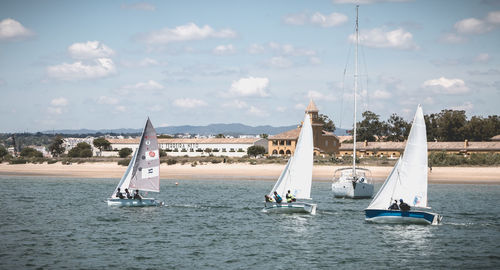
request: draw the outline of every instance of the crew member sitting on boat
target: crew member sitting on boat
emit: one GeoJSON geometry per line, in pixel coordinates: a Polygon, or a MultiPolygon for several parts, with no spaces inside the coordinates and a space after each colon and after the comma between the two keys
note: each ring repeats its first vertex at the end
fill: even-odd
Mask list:
{"type": "Polygon", "coordinates": [[[391,206],[387,209],[394,210],[399,210],[399,206],[398,205],[397,200],[394,200],[394,203],[390,205],[391,206]]]}
{"type": "Polygon", "coordinates": [[[266,194],[265,197],[265,201],[268,202],[273,202],[273,199],[269,196],[266,194]]]}
{"type": "Polygon", "coordinates": [[[400,210],[404,211],[408,211],[410,210],[410,206],[403,201],[403,199],[400,199],[400,203],[399,206],[400,210]]]}
{"type": "Polygon", "coordinates": [[[278,192],[274,191],[274,198],[276,202],[276,203],[280,204],[282,201],[282,197],[278,194],[276,193],[278,192]]]}
{"type": "Polygon", "coordinates": [[[124,197],[122,193],[120,192],[120,188],[117,188],[116,198],[117,197],[121,199],[124,199],[124,197]]]}
{"type": "Polygon", "coordinates": [[[127,199],[132,199],[132,196],[129,192],[128,188],[126,188],[125,191],[127,199]]]}
{"type": "Polygon", "coordinates": [[[289,189],[288,192],[286,195],[287,203],[295,202],[296,200],[295,198],[291,193],[289,189]]]}
{"type": "Polygon", "coordinates": [[[135,193],[133,199],[143,200],[142,199],[142,198],[140,194],[139,195],[139,190],[135,190],[135,193]]]}

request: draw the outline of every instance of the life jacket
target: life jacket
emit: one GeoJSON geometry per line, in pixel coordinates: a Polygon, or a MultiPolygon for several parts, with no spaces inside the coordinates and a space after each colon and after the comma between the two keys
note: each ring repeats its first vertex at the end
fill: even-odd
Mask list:
{"type": "Polygon", "coordinates": [[[282,199],[280,195],[275,195],[275,199],[277,203],[281,203],[282,201],[282,199]]]}

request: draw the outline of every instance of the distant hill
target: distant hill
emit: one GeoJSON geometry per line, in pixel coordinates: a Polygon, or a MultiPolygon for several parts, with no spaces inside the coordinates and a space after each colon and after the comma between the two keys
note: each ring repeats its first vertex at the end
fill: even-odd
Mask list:
{"type": "MultiPolygon", "coordinates": [[[[205,126],[197,126],[185,125],[179,126],[157,127],[156,130],[158,134],[182,134],[186,133],[204,135],[204,136],[220,134],[236,136],[241,135],[250,135],[267,134],[272,135],[281,133],[296,128],[296,125],[275,127],[269,125],[257,126],[254,127],[238,123],[234,123],[232,124],[212,124],[205,126]]],[[[56,133],[61,134],[94,134],[98,133],[107,134],[111,133],[120,134],[136,134],[142,131],[141,129],[120,128],[122,129],[105,129],[95,130],[89,129],[67,130],[57,130],[43,131],[43,133],[50,134],[56,133]]],[[[335,132],[336,135],[345,135],[346,131],[343,129],[337,129],[335,132]]]]}

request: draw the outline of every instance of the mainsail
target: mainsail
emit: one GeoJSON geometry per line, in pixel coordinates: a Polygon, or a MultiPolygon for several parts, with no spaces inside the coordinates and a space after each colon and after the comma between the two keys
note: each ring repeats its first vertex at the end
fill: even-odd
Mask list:
{"type": "Polygon", "coordinates": [[[272,196],[275,190],[280,196],[284,197],[289,190],[298,199],[310,199],[312,177],[313,159],[313,136],[310,115],[306,113],[302,126],[294,154],[289,160],[286,166],[269,195],[272,196]]]}
{"type": "Polygon", "coordinates": [[[405,149],[403,157],[399,159],[392,171],[367,209],[387,209],[393,200],[397,200],[402,199],[411,206],[427,208],[427,193],[428,179],[427,170],[428,164],[427,147],[426,128],[422,108],[419,104],[416,112],[405,149]]]}
{"type": "MultiPolygon", "coordinates": [[[[147,191],[159,192],[159,181],[160,177],[159,174],[160,164],[158,143],[155,129],[148,118],[142,134],[138,149],[137,148],[126,171],[117,187],[123,192],[125,188],[147,191]]],[[[117,189],[116,188],[111,198],[116,198],[116,193],[117,189]]]]}

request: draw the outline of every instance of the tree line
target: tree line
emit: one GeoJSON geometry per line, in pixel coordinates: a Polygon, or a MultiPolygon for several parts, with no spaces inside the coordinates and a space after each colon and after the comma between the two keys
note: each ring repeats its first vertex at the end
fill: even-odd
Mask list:
{"type": "MultiPolygon", "coordinates": [[[[473,141],[487,141],[492,137],[500,134],[500,117],[497,115],[492,115],[487,117],[473,116],[468,120],[465,111],[461,110],[442,110],[441,112],[432,114],[424,115],[427,131],[427,141],[462,141],[466,140],[473,141]]],[[[362,113],[362,120],[357,123],[357,134],[356,139],[359,141],[388,141],[401,142],[406,140],[410,132],[412,121],[408,121],[394,113],[385,121],[380,120],[380,116],[370,111],[366,111],[362,113]]]]}

